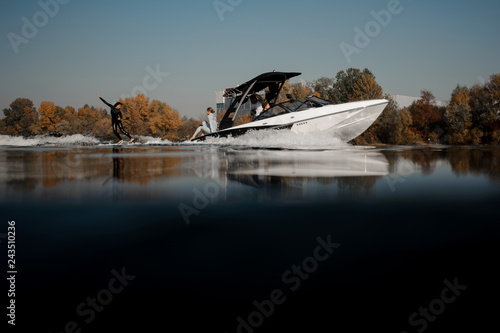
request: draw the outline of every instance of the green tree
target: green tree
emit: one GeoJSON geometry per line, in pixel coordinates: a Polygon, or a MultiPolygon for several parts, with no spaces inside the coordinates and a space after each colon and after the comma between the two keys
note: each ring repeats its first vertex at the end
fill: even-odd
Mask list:
{"type": "Polygon", "coordinates": [[[371,76],[375,79],[374,75],[370,70],[366,68],[362,70],[355,68],[348,68],[347,70],[338,72],[335,78],[335,82],[333,85],[333,91],[331,100],[336,103],[345,103],[350,101],[349,96],[353,94],[356,83],[360,80],[365,76],[371,76]]]}

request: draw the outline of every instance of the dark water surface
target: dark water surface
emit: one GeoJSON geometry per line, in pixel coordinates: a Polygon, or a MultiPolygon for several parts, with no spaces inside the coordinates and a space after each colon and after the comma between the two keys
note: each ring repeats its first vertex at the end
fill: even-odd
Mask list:
{"type": "Polygon", "coordinates": [[[0,146],[0,173],[1,249],[7,254],[7,221],[16,221],[16,331],[57,332],[351,332],[373,331],[394,332],[443,332],[496,330],[499,307],[498,283],[500,178],[500,149],[496,147],[356,147],[343,144],[327,150],[323,147],[257,148],[229,145],[190,145],[152,144],[120,147],[105,145],[0,146]]]}

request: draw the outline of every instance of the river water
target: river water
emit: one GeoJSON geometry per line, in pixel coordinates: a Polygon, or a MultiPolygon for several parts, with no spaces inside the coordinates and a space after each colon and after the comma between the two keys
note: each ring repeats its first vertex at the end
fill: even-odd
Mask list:
{"type": "Polygon", "coordinates": [[[0,136],[0,200],[2,249],[6,250],[8,221],[16,221],[16,328],[50,332],[153,331],[220,332],[281,332],[288,331],[321,332],[358,332],[366,329],[397,332],[451,332],[459,329],[484,330],[494,324],[499,309],[496,267],[499,251],[500,148],[480,146],[354,146],[332,138],[271,131],[251,134],[235,139],[217,139],[203,143],[173,143],[155,138],[141,138],[139,144],[117,146],[92,137],[76,136],[61,138],[40,137],[29,139],[0,136]]]}

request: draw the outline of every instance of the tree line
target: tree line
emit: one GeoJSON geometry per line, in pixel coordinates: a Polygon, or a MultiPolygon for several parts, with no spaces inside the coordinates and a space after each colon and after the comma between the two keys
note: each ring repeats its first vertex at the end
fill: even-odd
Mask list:
{"type": "MultiPolygon", "coordinates": [[[[393,144],[398,145],[421,144],[491,144],[496,145],[500,144],[500,74],[493,74],[485,84],[476,84],[471,87],[457,85],[451,94],[449,104],[445,107],[437,106],[434,95],[429,91],[423,90],[419,99],[406,108],[400,108],[390,95],[384,93],[370,69],[351,68],[338,72],[334,78],[321,77],[311,82],[286,82],[279,97],[278,102],[286,100],[289,93],[294,99],[303,100],[306,96],[315,95],[339,103],[382,98],[389,100],[389,104],[372,126],[360,136],[353,140],[353,144],[393,144]]],[[[69,106],[64,108],[43,100],[37,110],[30,99],[18,98],[11,103],[9,108],[3,110],[5,116],[0,121],[0,134],[27,136],[46,133],[56,133],[64,135],[85,134],[101,137],[113,135],[107,110],[86,105],[76,110],[69,106]]],[[[141,94],[119,101],[123,103],[124,124],[128,131],[134,135],[159,137],[173,141],[182,141],[192,135],[201,120],[180,115],[178,110],[174,109],[164,102],[150,99],[141,94]]],[[[239,115],[234,124],[239,124],[250,121],[249,115],[239,115]]],[[[217,118],[222,119],[222,112],[217,118]]]]}
{"type": "Polygon", "coordinates": [[[371,127],[361,135],[353,140],[353,144],[388,144],[401,145],[424,144],[446,144],[455,145],[500,144],[500,74],[494,74],[490,76],[488,81],[483,84],[476,84],[471,87],[458,85],[451,94],[450,100],[447,106],[443,107],[436,104],[435,96],[429,90],[422,90],[420,98],[407,107],[400,108],[391,96],[383,92],[382,87],[377,83],[374,74],[368,69],[362,69],[350,68],[344,71],[339,71],[335,78],[321,77],[311,82],[286,84],[283,90],[298,99],[314,94],[322,98],[330,100],[336,104],[357,101],[383,98],[388,100],[389,104],[371,127]]]}
{"type": "MultiPolygon", "coordinates": [[[[18,98],[10,104],[10,108],[3,110],[5,116],[0,121],[0,134],[16,136],[28,136],[42,134],[64,135],[81,134],[102,137],[114,136],[112,131],[110,115],[107,110],[100,107],[85,105],[77,110],[69,106],[65,108],[56,105],[52,102],[43,101],[37,110],[31,100],[24,98],[18,98]]],[[[150,99],[142,94],[119,101],[123,103],[122,112],[124,116],[123,122],[126,129],[134,135],[159,137],[173,141],[181,141],[193,134],[200,121],[192,118],[181,117],[178,110],[174,109],[164,102],[150,99]]]]}

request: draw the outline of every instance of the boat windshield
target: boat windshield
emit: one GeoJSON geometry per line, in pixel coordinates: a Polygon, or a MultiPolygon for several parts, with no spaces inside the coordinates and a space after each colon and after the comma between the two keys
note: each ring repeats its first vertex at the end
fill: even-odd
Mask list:
{"type": "Polygon", "coordinates": [[[290,100],[279,104],[289,109],[292,112],[301,111],[309,108],[312,107],[303,102],[301,102],[297,100],[290,100]]]}
{"type": "Polygon", "coordinates": [[[291,100],[278,104],[271,108],[262,112],[255,120],[261,120],[288,113],[302,111],[311,108],[312,106],[306,103],[295,100],[291,100]]]}
{"type": "Polygon", "coordinates": [[[306,103],[307,103],[314,106],[314,107],[318,107],[327,105],[332,104],[332,102],[328,100],[323,99],[319,97],[314,96],[310,96],[306,98],[306,103]]]}
{"type": "Polygon", "coordinates": [[[280,115],[285,114],[291,112],[286,108],[282,107],[281,104],[279,104],[269,109],[262,112],[255,120],[255,121],[269,118],[280,115]]]}

